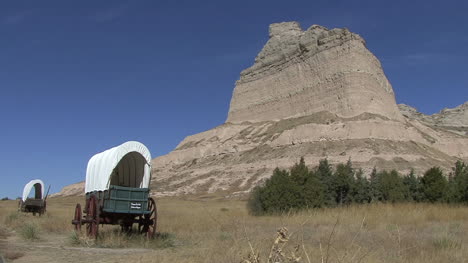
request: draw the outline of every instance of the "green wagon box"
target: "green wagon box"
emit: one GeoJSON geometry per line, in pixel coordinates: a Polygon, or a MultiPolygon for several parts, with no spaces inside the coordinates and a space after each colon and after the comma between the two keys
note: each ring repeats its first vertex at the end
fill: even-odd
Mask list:
{"type": "Polygon", "coordinates": [[[93,194],[98,196],[98,199],[103,199],[103,206],[102,211],[109,213],[141,214],[145,214],[151,212],[146,209],[148,206],[148,198],[150,190],[149,188],[137,188],[118,186],[114,185],[110,185],[109,189],[105,191],[101,192],[93,192],[85,194],[89,198],[93,194]]]}

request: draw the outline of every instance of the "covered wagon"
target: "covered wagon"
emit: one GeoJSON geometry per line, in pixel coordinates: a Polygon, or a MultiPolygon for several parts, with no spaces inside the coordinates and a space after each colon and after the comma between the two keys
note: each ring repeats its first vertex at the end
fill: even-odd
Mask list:
{"type": "Polygon", "coordinates": [[[44,195],[44,191],[45,189],[43,181],[38,179],[34,179],[27,183],[24,188],[22,197],[19,201],[18,210],[22,212],[31,212],[34,216],[37,212],[40,216],[46,212],[46,201],[47,195],[44,195]],[[33,198],[30,196],[33,190],[34,192],[33,198]]]}
{"type": "Polygon", "coordinates": [[[138,231],[145,234],[150,238],[154,237],[156,232],[157,220],[157,212],[155,200],[150,197],[150,191],[149,187],[151,176],[151,155],[147,147],[141,143],[134,141],[130,141],[95,155],[90,159],[87,166],[85,186],[85,192],[86,202],[83,211],[80,204],[76,205],[74,218],[72,222],[78,232],[84,223],[86,226],[86,233],[90,236],[96,237],[98,233],[99,225],[105,224],[120,225],[122,229],[127,231],[132,230],[134,224],[138,224],[138,231]]]}

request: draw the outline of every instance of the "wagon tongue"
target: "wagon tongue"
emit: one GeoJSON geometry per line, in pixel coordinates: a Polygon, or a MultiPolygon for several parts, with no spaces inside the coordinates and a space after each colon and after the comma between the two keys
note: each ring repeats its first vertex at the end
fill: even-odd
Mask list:
{"type": "Polygon", "coordinates": [[[49,185],[46,195],[44,198],[44,201],[47,199],[51,185],[49,185]]]}

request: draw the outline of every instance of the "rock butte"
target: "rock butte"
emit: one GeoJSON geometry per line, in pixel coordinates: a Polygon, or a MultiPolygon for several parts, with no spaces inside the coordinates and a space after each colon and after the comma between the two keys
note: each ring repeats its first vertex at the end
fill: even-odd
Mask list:
{"type": "Polygon", "coordinates": [[[356,116],[364,112],[377,114],[393,120],[403,120],[396,104],[392,88],[383,72],[379,61],[365,46],[365,41],[358,35],[350,32],[346,29],[335,29],[329,30],[316,24],[303,32],[297,22],[270,24],[270,38],[256,58],[253,66],[241,72],[240,80],[237,81],[232,98],[227,122],[239,123],[245,121],[266,121],[305,116],[318,112],[327,111],[342,117],[349,117],[356,116]]]}
{"type": "MultiPolygon", "coordinates": [[[[208,131],[186,137],[170,154],[152,159],[153,179],[151,185],[156,195],[163,196],[190,194],[204,194],[218,192],[225,195],[245,194],[254,186],[270,176],[276,167],[289,168],[303,156],[308,165],[316,166],[320,159],[328,158],[331,163],[346,162],[350,157],[354,166],[368,172],[374,167],[381,169],[396,169],[404,173],[413,168],[419,173],[433,166],[449,169],[457,159],[468,160],[468,102],[454,109],[446,109],[432,116],[425,115],[408,106],[396,104],[393,90],[382,69],[380,62],[365,46],[365,42],[360,36],[345,29],[328,29],[314,24],[304,32],[296,22],[270,24],[270,38],[256,58],[253,66],[241,72],[240,79],[236,82],[226,123],[208,131]]],[[[66,187],[63,194],[74,193],[84,188],[82,183],[66,187]]]]}

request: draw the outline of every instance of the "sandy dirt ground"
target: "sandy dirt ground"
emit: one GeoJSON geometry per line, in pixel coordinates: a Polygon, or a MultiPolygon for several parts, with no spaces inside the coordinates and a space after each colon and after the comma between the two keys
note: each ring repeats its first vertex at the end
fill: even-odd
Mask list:
{"type": "Polygon", "coordinates": [[[29,241],[25,241],[20,238],[13,232],[9,237],[0,241],[1,250],[19,257],[13,261],[18,263],[43,262],[64,262],[68,263],[83,262],[121,262],[120,259],[123,255],[135,255],[136,262],[138,262],[138,255],[146,254],[153,251],[151,249],[135,248],[101,248],[79,247],[70,246],[66,236],[62,234],[49,234],[42,236],[40,241],[33,242],[29,241]]]}

